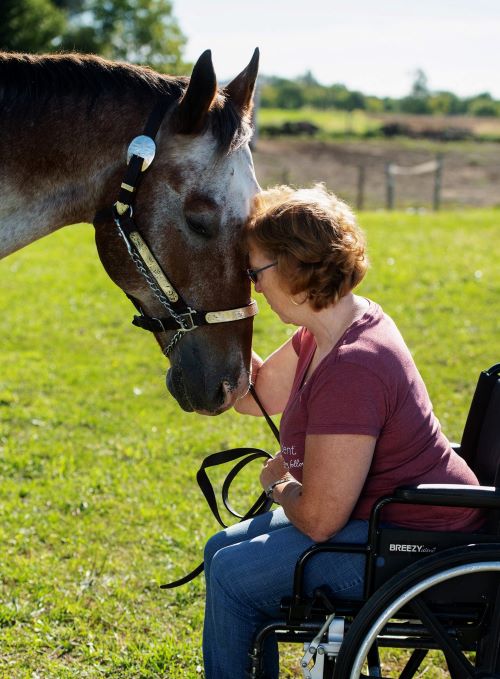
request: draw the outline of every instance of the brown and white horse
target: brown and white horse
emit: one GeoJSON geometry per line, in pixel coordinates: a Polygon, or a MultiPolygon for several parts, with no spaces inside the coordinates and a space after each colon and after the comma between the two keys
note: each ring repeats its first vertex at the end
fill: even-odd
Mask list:
{"type": "MultiPolygon", "coordinates": [[[[142,134],[148,118],[160,101],[166,111],[155,138],[156,156],[134,196],[134,223],[158,263],[190,309],[212,311],[249,308],[250,288],[245,273],[245,254],[241,246],[241,231],[258,188],[248,144],[250,133],[249,118],[258,66],[257,49],[246,69],[222,90],[218,88],[209,50],[200,57],[190,79],[165,76],[143,67],[111,62],[93,56],[69,55],[40,56],[0,53],[0,259],[65,225],[94,221],[98,254],[108,274],[136,303],[147,317],[155,318],[167,315],[164,307],[133,260],[109,208],[115,204],[126,173],[127,149],[132,139],[142,134]]],[[[169,355],[168,388],[184,410],[217,414],[229,408],[247,390],[251,351],[252,314],[242,314],[240,321],[203,325],[194,331],[177,333],[183,338],[173,346],[174,329],[154,330],[159,344],[169,355]]]]}

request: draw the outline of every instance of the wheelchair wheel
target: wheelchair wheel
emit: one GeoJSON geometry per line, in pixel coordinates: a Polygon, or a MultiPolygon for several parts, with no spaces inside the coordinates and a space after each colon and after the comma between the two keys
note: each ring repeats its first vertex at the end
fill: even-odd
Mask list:
{"type": "Polygon", "coordinates": [[[444,652],[452,679],[500,679],[500,626],[498,621],[500,614],[500,545],[486,545],[463,546],[441,551],[406,568],[386,582],[365,604],[356,616],[343,642],[335,664],[334,679],[358,679],[362,677],[382,677],[378,668],[363,675],[362,670],[368,655],[377,656],[377,638],[381,632],[385,637],[380,644],[390,646],[387,622],[407,618],[410,611],[410,622],[420,621],[428,634],[425,640],[402,638],[394,646],[416,649],[406,668],[398,676],[402,679],[414,677],[426,653],[420,649],[436,648],[444,652]],[[492,602],[488,600],[489,614],[486,621],[481,619],[481,633],[485,638],[476,645],[477,651],[474,665],[466,654],[470,646],[443,623],[427,601],[436,585],[461,577],[460,591],[467,591],[469,576],[477,578],[477,573],[488,574],[495,579],[497,593],[492,602]],[[489,629],[483,629],[488,622],[492,624],[489,629]]]}

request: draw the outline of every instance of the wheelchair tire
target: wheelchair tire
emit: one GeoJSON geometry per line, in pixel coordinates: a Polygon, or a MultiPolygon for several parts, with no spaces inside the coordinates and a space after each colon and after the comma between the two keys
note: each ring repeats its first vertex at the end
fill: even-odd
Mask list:
{"type": "MultiPolygon", "coordinates": [[[[368,599],[354,619],[340,649],[335,665],[334,679],[358,679],[363,676],[362,668],[369,651],[377,640],[378,635],[387,622],[399,611],[411,603],[422,611],[422,601],[418,596],[436,585],[452,578],[484,572],[496,572],[500,580],[500,545],[478,544],[456,547],[438,552],[404,569],[386,582],[368,599]]],[[[447,660],[451,662],[450,671],[453,678],[481,677],[485,679],[493,679],[500,678],[500,634],[496,625],[493,637],[487,642],[494,645],[476,656],[476,666],[472,666],[457,641],[449,635],[424,603],[423,615],[431,613],[431,622],[437,623],[437,628],[432,630],[438,648],[444,651],[443,644],[447,651],[447,660]]],[[[406,672],[405,677],[411,676],[406,672]]],[[[428,625],[429,620],[423,622],[428,625]]]]}

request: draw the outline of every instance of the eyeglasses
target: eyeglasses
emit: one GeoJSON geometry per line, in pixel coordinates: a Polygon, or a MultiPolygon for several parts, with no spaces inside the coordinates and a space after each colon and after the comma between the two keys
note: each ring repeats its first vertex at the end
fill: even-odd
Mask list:
{"type": "Polygon", "coordinates": [[[272,267],[276,266],[278,262],[276,261],[264,266],[257,269],[247,269],[246,272],[251,281],[256,285],[258,281],[258,277],[259,273],[263,271],[272,267]]]}

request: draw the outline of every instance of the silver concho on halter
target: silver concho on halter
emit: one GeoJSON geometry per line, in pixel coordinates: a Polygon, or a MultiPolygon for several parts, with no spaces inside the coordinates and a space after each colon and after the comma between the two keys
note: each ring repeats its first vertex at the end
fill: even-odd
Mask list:
{"type": "Polygon", "coordinates": [[[141,170],[143,172],[150,166],[155,156],[156,150],[156,145],[151,137],[144,135],[139,135],[130,142],[127,152],[127,164],[129,163],[132,156],[135,155],[143,159],[141,170]]]}

